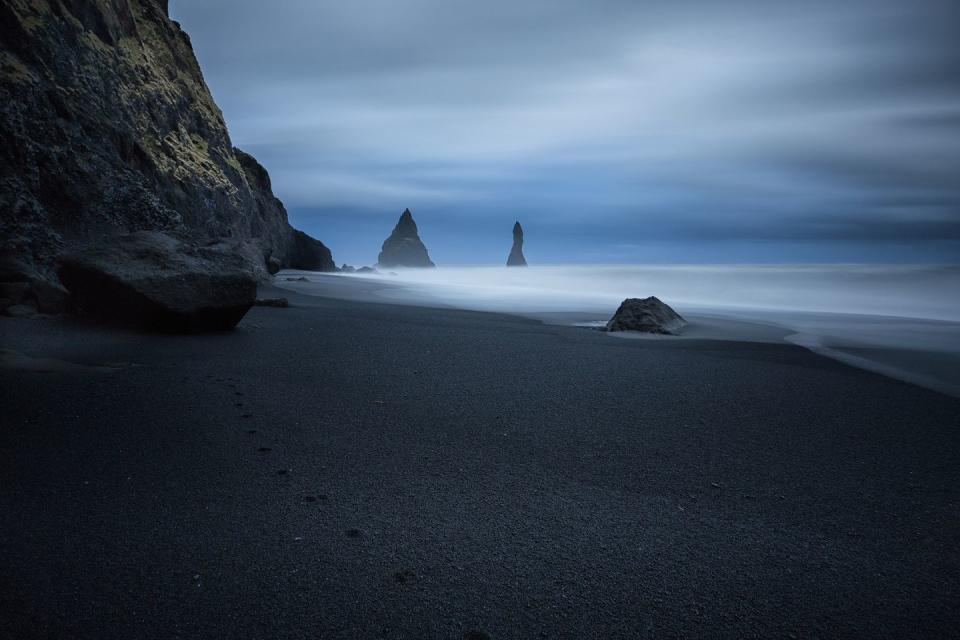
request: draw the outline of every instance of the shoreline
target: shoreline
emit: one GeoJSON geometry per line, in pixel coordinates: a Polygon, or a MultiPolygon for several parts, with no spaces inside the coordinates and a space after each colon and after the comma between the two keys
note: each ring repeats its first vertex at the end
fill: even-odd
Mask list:
{"type": "MultiPolygon", "coordinates": [[[[608,335],[617,339],[668,340],[722,340],[795,345],[827,358],[858,368],[960,398],[960,324],[919,318],[759,310],[716,309],[678,306],[677,310],[690,322],[681,336],[652,336],[627,332],[608,335]],[[890,335],[878,343],[856,336],[855,329],[865,323],[883,327],[890,335]],[[947,336],[945,343],[955,345],[947,352],[937,352],[915,337],[939,331],[947,336]]],[[[472,305],[462,299],[450,301],[424,287],[403,282],[402,276],[339,274],[297,271],[281,271],[272,286],[304,294],[353,301],[494,312],[536,320],[548,325],[590,327],[606,320],[596,311],[521,311],[472,305]],[[307,276],[310,282],[287,281],[287,279],[307,276]]]]}

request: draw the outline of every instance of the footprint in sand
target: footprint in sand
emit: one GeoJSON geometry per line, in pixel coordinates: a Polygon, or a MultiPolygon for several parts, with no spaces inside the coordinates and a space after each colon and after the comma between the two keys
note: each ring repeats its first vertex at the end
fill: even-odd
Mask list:
{"type": "Polygon", "coordinates": [[[407,569],[408,570],[400,571],[394,573],[394,578],[395,582],[400,583],[405,583],[415,577],[415,573],[411,570],[407,569]]]}

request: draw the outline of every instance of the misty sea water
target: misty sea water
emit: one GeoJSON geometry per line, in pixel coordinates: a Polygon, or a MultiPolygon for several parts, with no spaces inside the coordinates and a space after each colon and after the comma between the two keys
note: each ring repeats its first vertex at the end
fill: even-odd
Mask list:
{"type": "MultiPolygon", "coordinates": [[[[435,269],[395,269],[388,273],[342,276],[384,283],[384,289],[374,291],[377,298],[390,302],[450,306],[463,309],[518,314],[542,319],[555,323],[601,327],[624,298],[656,296],[696,323],[709,324],[715,319],[738,321],[782,329],[786,340],[851,364],[960,396],[960,265],[880,265],[876,264],[788,265],[552,265],[512,268],[493,266],[442,266],[435,269]]],[[[741,332],[736,338],[767,339],[768,334],[741,332]]]]}

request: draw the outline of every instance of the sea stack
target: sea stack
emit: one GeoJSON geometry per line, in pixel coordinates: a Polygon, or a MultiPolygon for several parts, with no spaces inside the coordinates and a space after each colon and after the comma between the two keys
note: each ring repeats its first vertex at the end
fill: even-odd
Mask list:
{"type": "Polygon", "coordinates": [[[528,266],[522,251],[523,243],[523,230],[518,220],[513,227],[513,243],[512,248],[507,260],[507,266],[528,266]]]}
{"type": "Polygon", "coordinates": [[[418,236],[417,226],[409,209],[405,209],[391,234],[384,242],[378,258],[379,265],[385,267],[436,267],[430,259],[426,248],[418,236]]]}

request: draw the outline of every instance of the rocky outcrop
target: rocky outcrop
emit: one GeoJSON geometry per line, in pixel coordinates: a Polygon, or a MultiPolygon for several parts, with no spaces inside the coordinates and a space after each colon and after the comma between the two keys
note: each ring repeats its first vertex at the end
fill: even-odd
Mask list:
{"type": "Polygon", "coordinates": [[[658,334],[677,334],[688,323],[670,307],[655,297],[625,299],[606,326],[606,331],[635,331],[658,334]]]}
{"type": "Polygon", "coordinates": [[[260,250],[250,242],[242,243],[230,241],[200,244],[184,236],[155,231],[134,233],[80,246],[60,259],[59,276],[71,293],[80,311],[110,322],[169,332],[194,332],[232,329],[256,301],[258,274],[250,268],[250,257],[260,250]]]}
{"type": "Polygon", "coordinates": [[[523,230],[518,220],[513,227],[513,244],[507,260],[507,266],[528,266],[522,250],[523,244],[523,230]]]}
{"type": "Polygon", "coordinates": [[[391,234],[382,245],[382,249],[378,257],[378,265],[385,267],[435,267],[434,263],[430,259],[426,248],[419,237],[417,226],[409,209],[405,209],[391,234]]]}
{"type": "Polygon", "coordinates": [[[336,271],[336,267],[329,249],[321,242],[298,230],[293,230],[290,244],[283,267],[311,271],[336,271]]]}
{"type": "Polygon", "coordinates": [[[268,174],[253,157],[233,147],[222,116],[205,83],[187,35],[168,17],[165,0],[3,0],[0,4],[0,247],[28,270],[51,281],[57,258],[78,244],[117,233],[148,230],[170,230],[200,238],[248,241],[259,250],[253,254],[262,263],[272,255],[282,267],[333,270],[329,250],[321,243],[291,228],[283,204],[273,195],[268,174]]]}
{"type": "Polygon", "coordinates": [[[273,256],[269,256],[266,260],[266,267],[268,272],[271,276],[277,274],[281,270],[282,266],[279,260],[273,256]]]}

